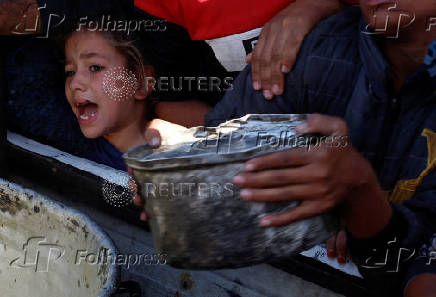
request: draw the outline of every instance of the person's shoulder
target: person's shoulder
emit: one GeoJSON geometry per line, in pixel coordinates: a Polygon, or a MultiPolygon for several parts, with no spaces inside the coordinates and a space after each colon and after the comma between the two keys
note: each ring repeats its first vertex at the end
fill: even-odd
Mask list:
{"type": "Polygon", "coordinates": [[[338,13],[320,22],[314,29],[311,33],[311,35],[343,36],[355,37],[360,29],[360,22],[362,18],[362,13],[359,6],[351,6],[338,13]]]}
{"type": "Polygon", "coordinates": [[[301,84],[318,92],[323,91],[319,88],[327,88],[324,92],[335,93],[334,89],[341,89],[345,87],[344,84],[352,85],[360,67],[362,66],[359,50],[360,29],[362,17],[359,7],[352,6],[318,24],[306,38],[300,51],[295,67],[295,71],[302,80],[301,84]]]}
{"type": "Polygon", "coordinates": [[[335,57],[346,59],[349,55],[342,53],[344,52],[348,52],[352,54],[350,58],[356,58],[358,50],[359,37],[361,33],[360,27],[361,25],[362,15],[359,6],[352,6],[326,19],[318,24],[307,36],[302,51],[306,50],[308,54],[313,54],[313,50],[321,55],[327,57],[331,55],[335,57]]]}

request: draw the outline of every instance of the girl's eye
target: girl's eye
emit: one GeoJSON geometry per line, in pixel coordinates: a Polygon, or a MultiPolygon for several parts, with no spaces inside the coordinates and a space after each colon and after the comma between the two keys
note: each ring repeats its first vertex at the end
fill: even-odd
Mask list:
{"type": "Polygon", "coordinates": [[[99,65],[91,65],[89,68],[91,72],[96,72],[100,71],[104,69],[104,67],[99,65]]]}
{"type": "Polygon", "coordinates": [[[75,72],[71,70],[69,71],[65,71],[65,76],[68,77],[72,77],[73,76],[75,72]]]}

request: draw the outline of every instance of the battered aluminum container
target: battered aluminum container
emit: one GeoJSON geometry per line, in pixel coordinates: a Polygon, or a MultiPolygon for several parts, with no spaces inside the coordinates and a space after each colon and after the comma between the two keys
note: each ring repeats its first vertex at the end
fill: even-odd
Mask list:
{"type": "Polygon", "coordinates": [[[135,178],[140,183],[142,196],[146,198],[146,210],[149,215],[154,244],[157,252],[167,254],[167,263],[179,268],[200,269],[235,268],[287,257],[327,240],[338,229],[338,219],[329,213],[284,226],[267,228],[259,226],[259,219],[266,214],[278,213],[297,206],[298,202],[274,202],[264,203],[243,201],[239,196],[240,189],[232,183],[233,177],[243,170],[245,161],[260,155],[309,145],[311,137],[297,134],[293,128],[305,120],[306,115],[248,115],[241,118],[227,122],[215,128],[195,127],[178,136],[179,142],[171,145],[164,145],[154,150],[147,146],[140,146],[132,149],[124,155],[127,165],[133,169],[135,178]]]}
{"type": "Polygon", "coordinates": [[[30,296],[35,297],[108,297],[113,295],[116,291],[120,274],[120,266],[115,263],[117,251],[109,237],[103,232],[99,226],[79,211],[65,206],[35,192],[4,180],[0,178],[0,276],[1,296],[14,297],[30,296]]]}

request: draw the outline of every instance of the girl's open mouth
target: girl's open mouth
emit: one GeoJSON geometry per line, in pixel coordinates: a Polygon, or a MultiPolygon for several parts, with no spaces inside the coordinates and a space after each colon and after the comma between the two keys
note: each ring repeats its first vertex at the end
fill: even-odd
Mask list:
{"type": "Polygon", "coordinates": [[[98,111],[98,105],[94,103],[88,101],[85,103],[77,104],[77,108],[78,112],[77,114],[78,120],[80,124],[89,124],[93,122],[97,119],[98,111]]]}

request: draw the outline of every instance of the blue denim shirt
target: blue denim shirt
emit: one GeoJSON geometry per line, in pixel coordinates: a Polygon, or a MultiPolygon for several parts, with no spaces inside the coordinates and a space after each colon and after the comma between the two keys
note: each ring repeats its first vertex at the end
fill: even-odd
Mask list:
{"type": "MultiPolygon", "coordinates": [[[[418,248],[436,232],[436,170],[432,170],[436,165],[436,68],[434,52],[430,52],[421,68],[408,77],[403,87],[397,94],[394,90],[389,73],[389,66],[378,44],[378,36],[365,33],[363,29],[365,25],[359,7],[352,7],[326,20],[317,26],[307,37],[301,49],[294,70],[286,77],[284,94],[270,101],[265,100],[261,91],[253,91],[250,65],[245,69],[236,80],[234,86],[206,117],[206,125],[215,125],[226,120],[252,113],[321,113],[344,118],[347,123],[352,143],[371,163],[378,176],[379,181],[383,189],[391,192],[390,198],[394,209],[394,215],[390,225],[383,234],[370,240],[361,241],[350,239],[350,246],[355,247],[353,260],[359,265],[363,275],[373,283],[383,281],[386,286],[386,279],[391,277],[389,289],[383,296],[400,294],[394,292],[400,278],[397,274],[385,273],[391,268],[366,269],[362,266],[373,249],[379,249],[381,254],[390,240],[397,239],[397,248],[418,248]]],[[[409,262],[400,271],[401,276],[408,268],[409,262]]],[[[430,49],[435,50],[435,42],[430,49]]]]}

